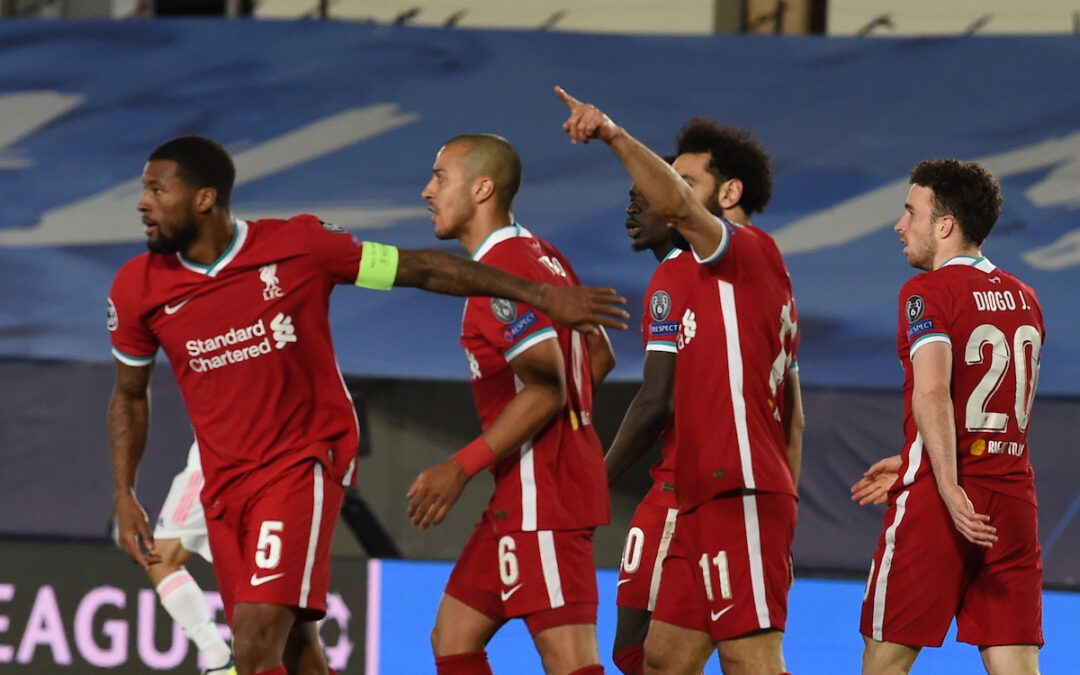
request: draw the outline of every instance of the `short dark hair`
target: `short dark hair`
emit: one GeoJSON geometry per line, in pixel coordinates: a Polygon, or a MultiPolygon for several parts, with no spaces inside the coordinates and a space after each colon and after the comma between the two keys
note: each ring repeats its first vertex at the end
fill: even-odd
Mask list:
{"type": "Polygon", "coordinates": [[[992,229],[1000,215],[1003,203],[1003,199],[998,181],[986,168],[976,162],[964,162],[954,159],[941,159],[921,162],[910,172],[909,179],[911,184],[930,188],[934,193],[931,201],[934,219],[951,214],[958,222],[963,236],[971,243],[980,246],[992,229]]]}
{"type": "Polygon", "coordinates": [[[678,155],[686,154],[709,153],[711,157],[708,169],[718,183],[735,178],[743,183],[743,191],[739,204],[747,214],[762,212],[770,201],[773,187],[773,177],[770,157],[758,141],[747,131],[722,125],[714,120],[699,115],[685,123],[676,136],[676,151],[678,155]]]}
{"type": "Polygon", "coordinates": [[[455,144],[463,145],[470,151],[466,161],[471,175],[470,179],[479,175],[485,175],[491,178],[495,184],[495,191],[499,204],[509,209],[513,199],[520,187],[522,174],[522,165],[516,149],[506,138],[493,134],[465,134],[454,137],[444,145],[448,146],[455,144]]]}
{"type": "Polygon", "coordinates": [[[235,180],[236,170],[231,157],[221,144],[209,138],[196,135],[188,135],[175,138],[160,145],[149,156],[149,161],[162,160],[172,161],[177,164],[179,177],[187,183],[197,188],[210,187],[217,191],[217,205],[225,209],[230,207],[232,190],[235,180]]]}

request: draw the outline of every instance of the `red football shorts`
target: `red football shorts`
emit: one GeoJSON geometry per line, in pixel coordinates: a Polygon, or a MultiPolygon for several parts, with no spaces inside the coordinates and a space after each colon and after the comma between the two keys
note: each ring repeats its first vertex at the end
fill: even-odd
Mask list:
{"type": "Polygon", "coordinates": [[[797,514],[797,500],[791,495],[772,493],[717,497],[678,517],[678,525],[665,561],[653,619],[709,634],[714,642],[735,638],[759,630],[771,628],[785,630],[787,597],[792,581],[791,555],[797,514]]]}
{"type": "Polygon", "coordinates": [[[344,488],[336,482],[326,479],[324,467],[314,460],[307,460],[283,470],[256,492],[243,500],[232,501],[218,517],[206,518],[214,560],[214,569],[227,618],[231,624],[235,603],[267,603],[300,608],[303,620],[315,620],[324,617],[330,570],[330,552],[333,533],[343,500],[344,488]]]}
{"type": "Polygon", "coordinates": [[[498,534],[487,520],[482,520],[476,527],[456,563],[446,586],[445,593],[487,616],[500,624],[512,618],[523,617],[531,634],[535,635],[550,627],[575,624],[595,624],[598,600],[592,542],[593,530],[514,532],[498,534]]]}
{"type": "Polygon", "coordinates": [[[677,509],[657,504],[647,498],[636,509],[628,529],[623,551],[617,588],[617,606],[653,612],[660,583],[663,562],[668,552],[676,524],[677,509]]]}
{"type": "Polygon", "coordinates": [[[1044,644],[1041,624],[1042,575],[1041,548],[1038,541],[1037,507],[1031,503],[971,485],[963,486],[976,511],[990,516],[990,524],[997,528],[998,541],[988,550],[967,542],[956,529],[932,478],[920,480],[890,498],[883,529],[873,558],[862,607],[860,633],[877,640],[916,646],[940,647],[955,615],[957,622],[957,640],[980,646],[1044,644]]]}

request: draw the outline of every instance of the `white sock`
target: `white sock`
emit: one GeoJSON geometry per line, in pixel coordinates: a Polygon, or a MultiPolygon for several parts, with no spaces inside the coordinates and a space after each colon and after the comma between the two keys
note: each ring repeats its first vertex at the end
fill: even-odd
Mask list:
{"type": "Polygon", "coordinates": [[[178,571],[171,574],[161,581],[156,588],[163,607],[198,649],[208,667],[216,667],[227,664],[231,657],[231,650],[222,638],[213,622],[202,591],[194,579],[182,566],[178,571]]]}

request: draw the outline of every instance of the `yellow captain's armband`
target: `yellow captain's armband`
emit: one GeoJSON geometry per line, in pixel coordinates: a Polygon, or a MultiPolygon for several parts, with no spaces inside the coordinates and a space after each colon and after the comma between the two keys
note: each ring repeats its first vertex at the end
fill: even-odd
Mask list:
{"type": "Polygon", "coordinates": [[[362,245],[362,253],[358,275],[355,281],[355,286],[379,290],[389,290],[393,285],[395,280],[399,262],[399,250],[394,246],[368,241],[364,241],[362,245]]]}

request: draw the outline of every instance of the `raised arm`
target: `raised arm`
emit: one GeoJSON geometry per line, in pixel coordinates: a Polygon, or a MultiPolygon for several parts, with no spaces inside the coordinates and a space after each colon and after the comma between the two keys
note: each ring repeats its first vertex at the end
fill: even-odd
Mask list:
{"type": "Polygon", "coordinates": [[[614,289],[576,286],[556,286],[529,281],[493,267],[442,251],[400,249],[394,285],[415,287],[438,293],[460,296],[489,296],[506,298],[529,304],[546,314],[554,321],[584,332],[592,332],[600,325],[625,330],[628,313],[617,306],[626,302],[614,289]]]}
{"type": "Polygon", "coordinates": [[[557,340],[547,339],[534,345],[511,360],[511,367],[522,386],[491,425],[474,441],[450,458],[422,472],[415,480],[407,494],[410,501],[407,513],[413,525],[422,529],[441,523],[462,492],[468,480],[477,473],[513,451],[532,438],[565,406],[567,394],[563,356],[557,340]]]}
{"type": "Polygon", "coordinates": [[[957,529],[968,541],[989,549],[997,539],[995,528],[988,524],[989,516],[977,513],[958,481],[955,419],[951,390],[952,354],[950,344],[943,342],[930,342],[920,347],[912,357],[914,384],[912,399],[912,411],[927,454],[930,460],[938,491],[948,510],[957,529]]]}
{"type": "Polygon", "coordinates": [[[654,213],[668,221],[685,237],[700,258],[709,258],[726,246],[729,234],[723,223],[709,212],[696,196],[691,188],[671,166],[593,105],[580,102],[560,87],[555,87],[555,93],[570,109],[570,116],[563,124],[563,129],[569,134],[572,144],[597,139],[606,143],[620,160],[647,201],[654,213]]]}
{"type": "Polygon", "coordinates": [[[642,385],[626,412],[610,448],[604,458],[609,483],[615,480],[643,456],[652,446],[673,414],[673,397],[676,354],[658,351],[648,351],[645,356],[642,385]]]}
{"type": "Polygon", "coordinates": [[[120,545],[130,558],[145,569],[161,560],[155,551],[152,533],[146,513],[135,496],[135,485],[138,468],[144,452],[149,422],[149,396],[148,387],[152,366],[132,366],[117,361],[115,386],[107,409],[107,427],[110,457],[114,482],[114,508],[116,515],[120,545]]]}

